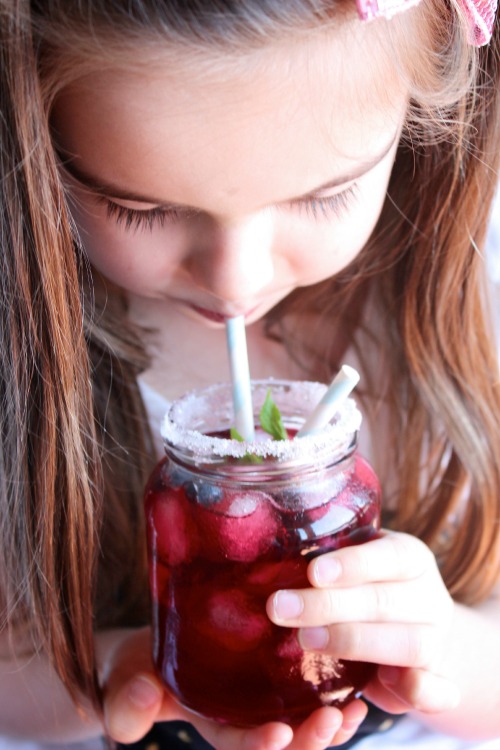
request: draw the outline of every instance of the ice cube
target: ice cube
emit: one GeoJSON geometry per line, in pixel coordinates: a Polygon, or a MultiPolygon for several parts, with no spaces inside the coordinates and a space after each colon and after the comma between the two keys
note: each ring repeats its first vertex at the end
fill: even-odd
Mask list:
{"type": "Polygon", "coordinates": [[[200,535],[203,540],[203,550],[210,559],[220,560],[225,559],[242,562],[252,562],[270,549],[275,540],[278,528],[278,520],[270,501],[270,497],[264,493],[256,491],[226,493],[227,513],[212,512],[208,509],[200,507],[196,508],[196,515],[199,525],[200,535]]]}
{"type": "Polygon", "coordinates": [[[245,517],[254,513],[257,509],[260,503],[267,503],[270,499],[268,496],[261,492],[257,491],[242,491],[235,493],[227,493],[227,498],[228,506],[227,515],[234,517],[245,517]]]}
{"type": "Polygon", "coordinates": [[[245,578],[245,585],[250,585],[252,589],[265,595],[280,588],[298,588],[309,585],[306,573],[307,561],[299,555],[294,559],[272,562],[265,562],[256,564],[245,578]]]}
{"type": "Polygon", "coordinates": [[[260,612],[253,599],[240,589],[232,589],[214,592],[208,602],[208,626],[206,634],[229,650],[241,652],[256,648],[263,639],[268,636],[271,630],[271,624],[264,611],[260,612]]]}
{"type": "Polygon", "coordinates": [[[194,546],[196,529],[187,514],[187,509],[184,505],[178,490],[171,490],[157,496],[150,507],[148,514],[148,525],[153,555],[163,562],[171,566],[175,566],[191,558],[194,546]]]}
{"type": "Polygon", "coordinates": [[[274,499],[275,505],[281,510],[286,513],[295,513],[311,511],[317,508],[321,514],[321,508],[336,498],[343,489],[346,483],[346,472],[342,472],[334,477],[332,477],[327,474],[323,476],[319,475],[312,481],[305,482],[288,487],[278,494],[274,499]]]}
{"type": "Polygon", "coordinates": [[[355,520],[355,513],[351,508],[343,504],[338,504],[336,499],[335,501],[304,514],[298,534],[303,541],[319,540],[328,537],[330,541],[327,546],[336,547],[334,537],[339,534],[349,526],[355,520]]]}

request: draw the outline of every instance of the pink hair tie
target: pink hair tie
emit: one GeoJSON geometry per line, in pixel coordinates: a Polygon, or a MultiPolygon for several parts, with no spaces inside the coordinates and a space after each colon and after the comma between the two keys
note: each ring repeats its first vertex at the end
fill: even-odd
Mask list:
{"type": "Polygon", "coordinates": [[[488,43],[491,38],[497,6],[497,0],[460,0],[463,9],[467,17],[469,32],[469,39],[470,43],[476,46],[482,46],[488,43]]]}
{"type": "MultiPolygon", "coordinates": [[[[459,0],[468,22],[469,34],[469,42],[475,46],[482,46],[488,43],[491,38],[498,0],[459,0]]],[[[421,0],[356,0],[356,5],[359,16],[362,20],[369,20],[379,17],[390,18],[394,15],[418,4],[421,0]]]]}

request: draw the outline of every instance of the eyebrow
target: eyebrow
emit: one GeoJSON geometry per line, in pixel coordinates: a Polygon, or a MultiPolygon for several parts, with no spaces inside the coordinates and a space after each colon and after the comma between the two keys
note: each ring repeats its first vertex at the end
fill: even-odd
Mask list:
{"type": "MultiPolygon", "coordinates": [[[[161,206],[167,206],[191,211],[198,210],[191,206],[168,201],[160,198],[140,194],[127,190],[112,182],[101,178],[74,164],[73,157],[58,148],[57,154],[62,166],[68,174],[78,182],[92,191],[108,197],[132,202],[145,203],[161,206]]],[[[381,162],[391,150],[399,134],[399,129],[389,143],[375,156],[365,161],[356,169],[351,172],[335,178],[297,197],[286,199],[288,203],[298,202],[318,194],[326,190],[341,186],[358,179],[370,171],[381,162]]]]}

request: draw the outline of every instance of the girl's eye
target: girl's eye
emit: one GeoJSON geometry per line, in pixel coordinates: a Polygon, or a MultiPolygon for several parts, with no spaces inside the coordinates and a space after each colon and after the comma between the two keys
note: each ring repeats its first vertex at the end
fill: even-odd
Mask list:
{"type": "Polygon", "coordinates": [[[168,222],[173,223],[187,216],[187,212],[178,210],[172,207],[164,207],[160,206],[145,210],[132,209],[116,203],[103,196],[98,196],[98,201],[106,206],[107,217],[111,218],[119,225],[123,225],[126,230],[133,230],[148,229],[151,231],[157,226],[163,227],[168,222]]]}
{"type": "MultiPolygon", "coordinates": [[[[164,207],[160,206],[145,210],[132,209],[116,203],[103,196],[98,196],[98,200],[106,206],[107,216],[115,221],[119,225],[123,225],[126,230],[136,230],[147,229],[151,231],[158,226],[162,227],[167,223],[173,223],[194,215],[196,213],[178,210],[173,207],[164,207]]],[[[312,218],[316,220],[341,216],[350,206],[357,196],[357,185],[354,184],[345,190],[332,196],[319,197],[313,196],[292,201],[289,205],[305,212],[312,218]]]]}
{"type": "Polygon", "coordinates": [[[294,201],[290,205],[304,211],[311,217],[316,220],[323,218],[328,219],[334,217],[340,217],[344,212],[348,210],[356,198],[358,190],[357,185],[353,184],[342,192],[329,196],[322,197],[316,196],[312,196],[294,201]]]}

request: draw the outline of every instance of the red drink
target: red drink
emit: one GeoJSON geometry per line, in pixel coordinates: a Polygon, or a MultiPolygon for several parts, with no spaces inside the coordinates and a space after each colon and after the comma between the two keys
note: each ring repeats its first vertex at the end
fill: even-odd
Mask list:
{"type": "MultiPolygon", "coordinates": [[[[188,439],[189,447],[166,443],[167,457],[154,469],[145,494],[152,597],[155,665],[167,686],[183,705],[200,714],[224,722],[249,726],[276,719],[296,724],[322,705],[343,705],[357,695],[373,673],[373,665],[342,661],[324,655],[301,651],[293,629],[274,626],[265,613],[267,597],[278,589],[309,587],[305,571],[310,559],[322,552],[368,541],[379,529],[379,484],[370,466],[355,453],[355,430],[343,434],[341,440],[331,435],[320,445],[315,439],[299,438],[270,448],[281,456],[267,454],[269,441],[257,444],[262,460],[254,463],[229,440],[213,435],[213,419],[210,413],[207,444],[214,440],[221,455],[207,454],[199,442],[188,439]],[[229,457],[220,449],[228,445],[229,457]]],[[[292,385],[272,382],[273,395],[286,419],[292,385]]],[[[356,411],[351,403],[349,425],[356,425],[356,411]]],[[[312,410],[301,392],[299,401],[306,412],[312,410]]],[[[261,386],[255,385],[254,401],[258,409],[261,386]]],[[[295,432],[300,423],[300,414],[291,431],[295,432]]],[[[292,397],[295,419],[298,405],[292,397]]]]}

